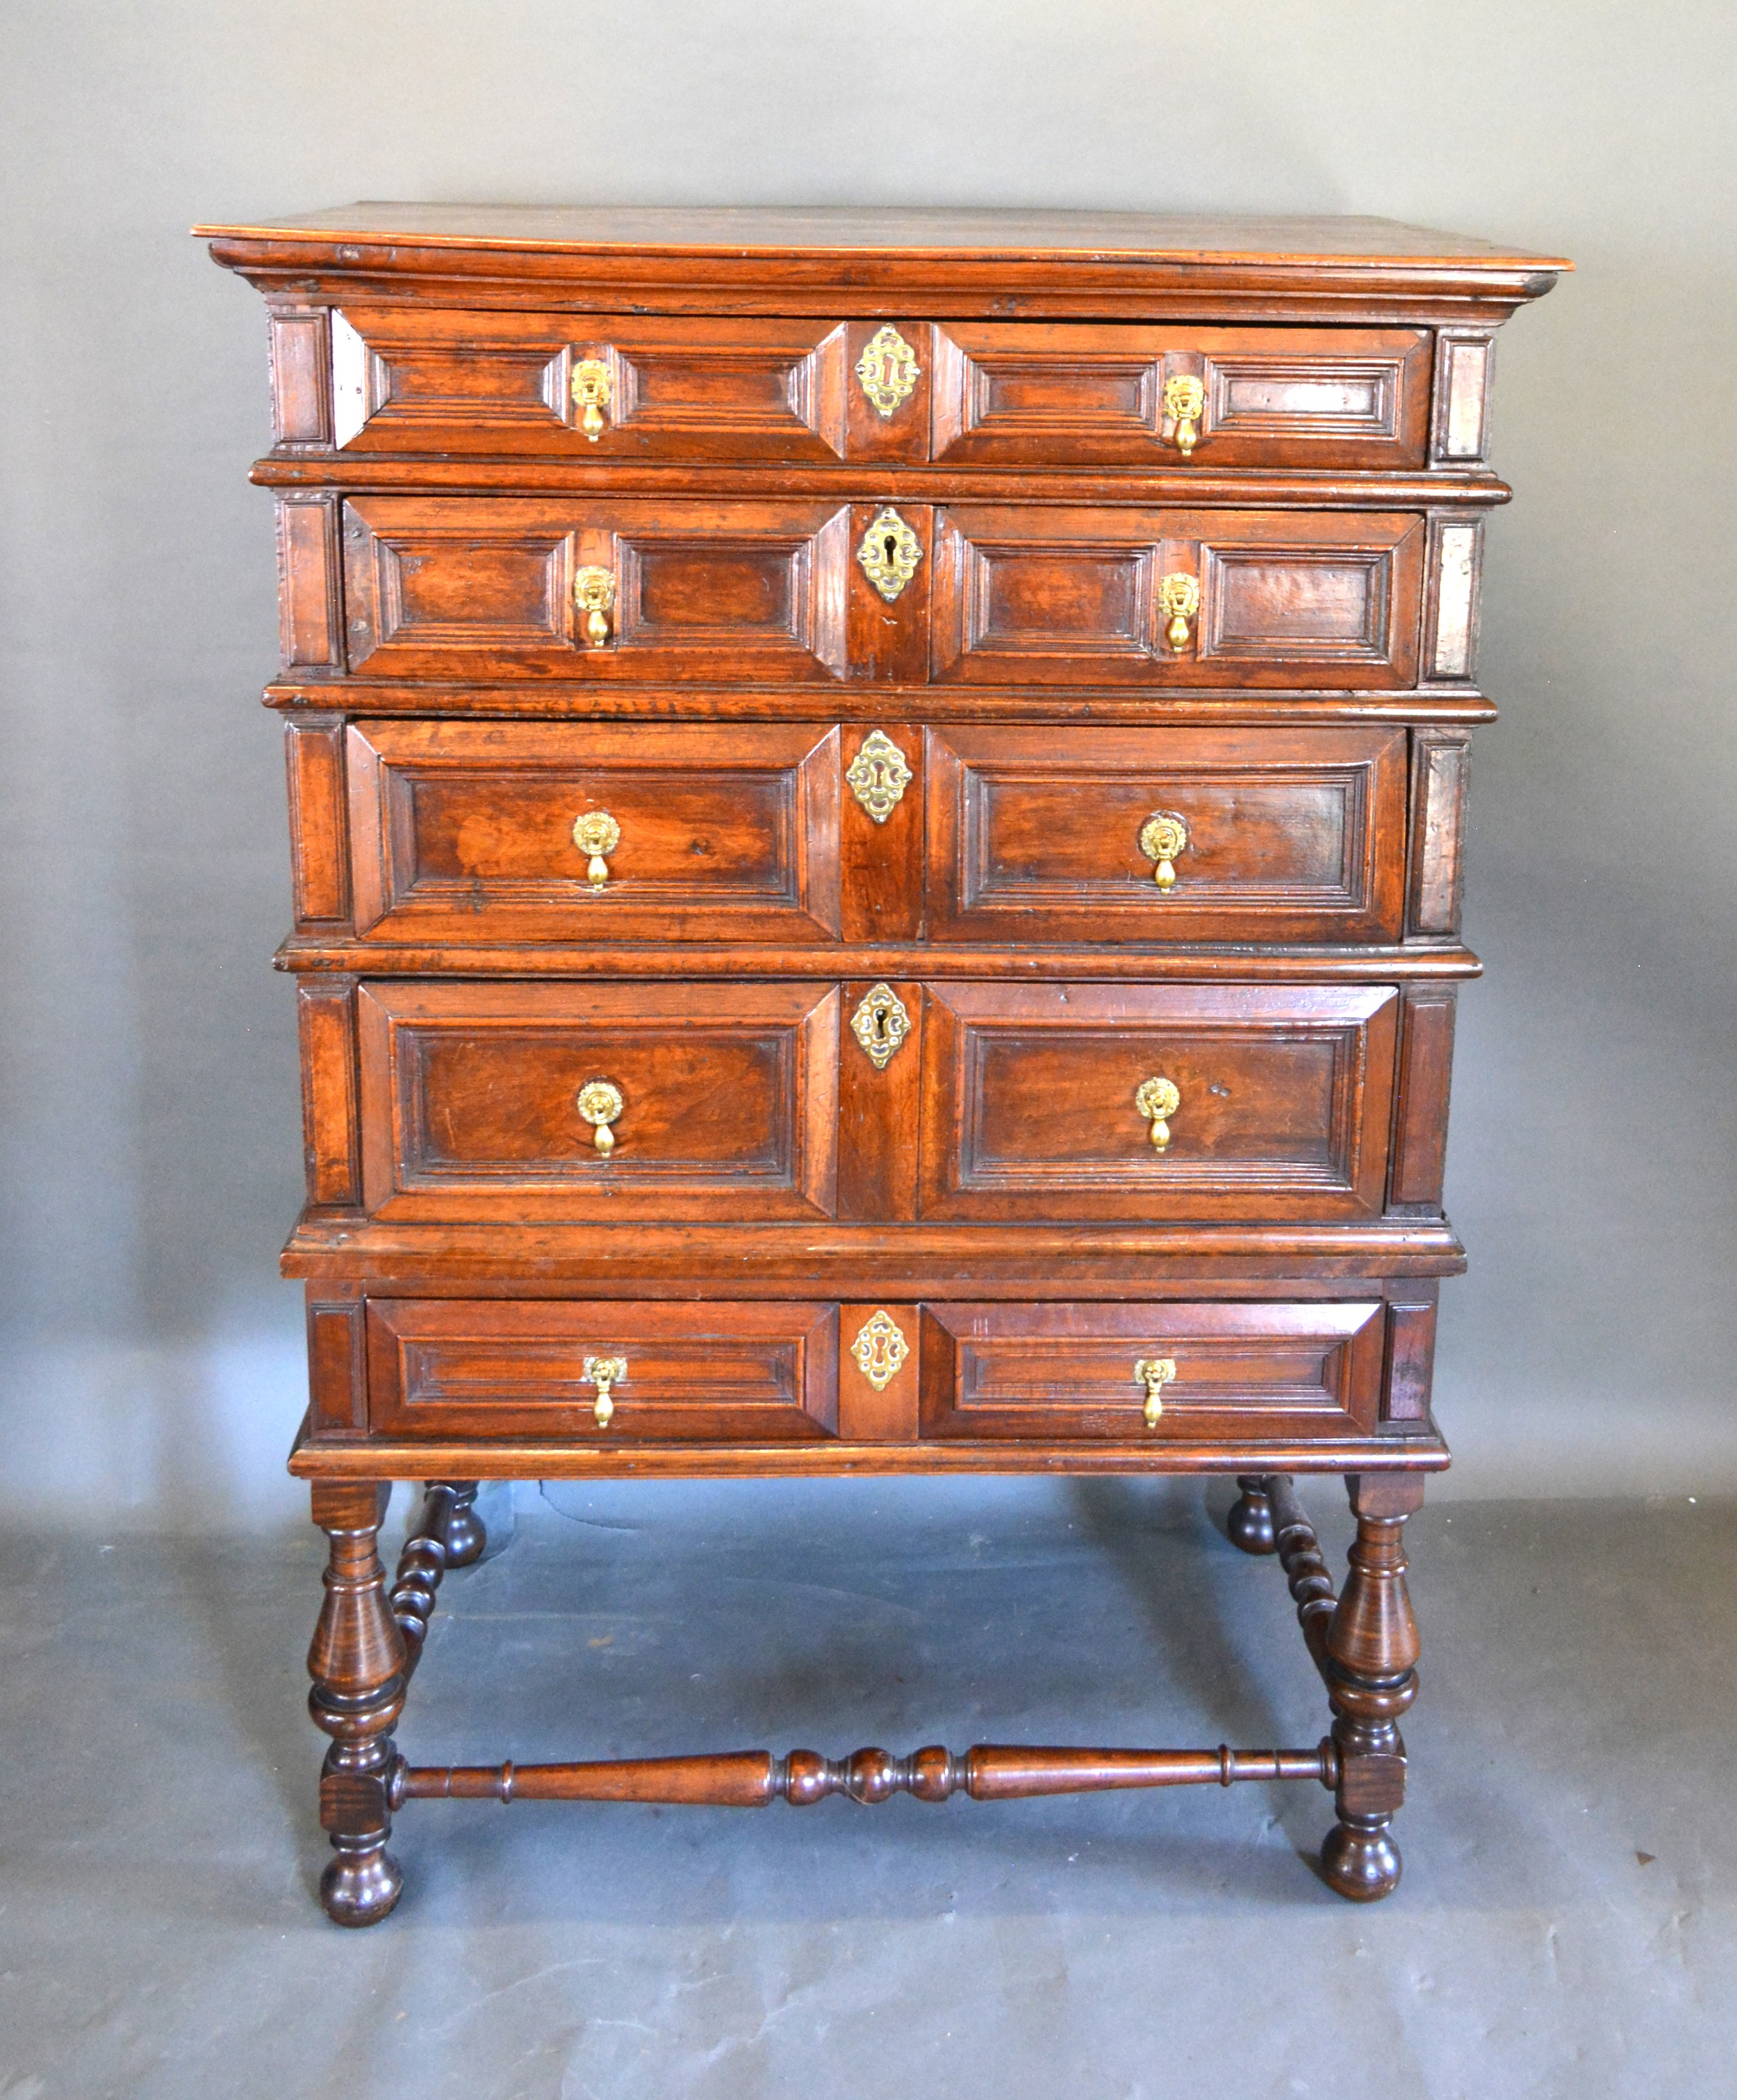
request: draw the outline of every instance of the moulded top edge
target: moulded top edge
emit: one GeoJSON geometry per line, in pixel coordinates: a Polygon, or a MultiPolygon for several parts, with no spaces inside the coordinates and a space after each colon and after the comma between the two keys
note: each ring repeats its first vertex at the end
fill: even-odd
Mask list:
{"type": "Polygon", "coordinates": [[[474,205],[360,201],[280,219],[199,224],[192,230],[197,237],[328,245],[346,238],[429,248],[600,254],[613,250],[744,258],[846,252],[853,255],[1244,266],[1303,262],[1376,268],[1390,266],[1537,272],[1572,270],[1568,259],[1374,217],[1184,214],[1008,210],[474,205]]]}

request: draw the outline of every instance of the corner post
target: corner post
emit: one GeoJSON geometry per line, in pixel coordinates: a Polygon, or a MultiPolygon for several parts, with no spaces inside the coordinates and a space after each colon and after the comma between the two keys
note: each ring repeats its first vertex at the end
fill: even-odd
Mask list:
{"type": "Polygon", "coordinates": [[[1322,1868],[1329,1886],[1352,1901],[1375,1901],[1391,1893],[1401,1878],[1402,1859],[1390,1835],[1391,1822],[1405,1798],[1406,1753],[1397,1723],[1417,1696],[1419,1640],[1406,1586],[1403,1524],[1423,1503],[1424,1480],[1421,1473],[1378,1473],[1347,1477],[1347,1485],[1359,1530],[1349,1554],[1350,1575],[1326,1634],[1327,1679],[1342,1773],[1334,1800],[1339,1819],[1323,1845],[1322,1868]]]}
{"type": "Polygon", "coordinates": [[[377,1544],[390,1492],[388,1483],[316,1480],[311,1489],[313,1521],[327,1533],[329,1544],[324,1601],[306,1661],[313,1684],[308,1703],[313,1721],[331,1740],[320,1776],[320,1820],[336,1854],[320,1878],[320,1898],[329,1917],[347,1927],[368,1925],[390,1914],[402,1892],[402,1873],[386,1848],[390,1830],[394,1727],[404,1704],[406,1654],[404,1639],[389,1607],[377,1544]]]}

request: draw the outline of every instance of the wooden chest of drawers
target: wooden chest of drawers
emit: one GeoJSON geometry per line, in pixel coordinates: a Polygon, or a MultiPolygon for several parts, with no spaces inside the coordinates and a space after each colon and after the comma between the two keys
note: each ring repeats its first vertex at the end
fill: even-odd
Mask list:
{"type": "Polygon", "coordinates": [[[1455,990],[1478,967],[1458,938],[1467,735],[1493,712],[1472,682],[1483,519],[1509,493],[1487,465],[1493,331],[1565,264],[1377,221],[1237,223],[1082,215],[459,210],[363,206],[279,225],[199,229],[268,300],[276,443],[254,471],[279,501],[283,670],[266,695],[287,726],[301,1021],[309,1199],[284,1262],[307,1286],[312,1405],[293,1458],[333,1546],[312,1656],[333,1917],[368,1923],[397,1899],[390,1814],[420,1793],[729,1802],[977,1795],[1310,1776],[1337,1793],[1323,1870],[1350,1897],[1391,1890],[1416,1652],[1400,1529],[1447,1454],[1428,1405],[1437,1286],[1463,1260],[1440,1206],[1455,990]],[[392,1739],[442,1573],[481,1551],[474,1486],[486,1477],[963,1471],[1234,1472],[1236,1542],[1280,1555],[1334,1716],[1328,1739],[1303,1751],[1023,1749],[690,1756],[548,1767],[412,1767],[392,1739]],[[1290,1480],[1300,1470],[1347,1476],[1360,1536],[1338,1599],[1290,1480]],[[393,1584],[375,1555],[386,1483],[433,1481],[393,1584]]]}

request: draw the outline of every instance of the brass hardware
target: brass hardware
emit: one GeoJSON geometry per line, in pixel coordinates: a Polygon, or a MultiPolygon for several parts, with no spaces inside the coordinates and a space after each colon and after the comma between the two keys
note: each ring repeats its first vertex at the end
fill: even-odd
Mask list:
{"type": "Polygon", "coordinates": [[[1188,830],[1184,818],[1173,812],[1157,811],[1144,823],[1139,835],[1139,847],[1144,856],[1157,862],[1153,879],[1162,891],[1168,892],[1175,882],[1175,859],[1188,846],[1188,830]]]}
{"type": "Polygon", "coordinates": [[[915,571],[922,556],[921,542],[895,509],[884,505],[871,523],[857,551],[857,559],[878,593],[888,602],[897,599],[915,571]]]}
{"type": "Polygon", "coordinates": [[[1201,382],[1193,375],[1179,374],[1166,381],[1163,394],[1164,410],[1175,424],[1174,441],[1183,458],[1188,459],[1198,440],[1205,404],[1205,394],[1201,382]]]}
{"type": "Polygon", "coordinates": [[[1175,1379],[1177,1374],[1176,1364],[1173,1359],[1139,1360],[1135,1365],[1135,1377],[1145,1384],[1146,1394],[1144,1411],[1144,1425],[1149,1429],[1156,1427],[1163,1413],[1162,1392],[1164,1385],[1175,1379]]]}
{"type": "Polygon", "coordinates": [[[875,823],[884,824],[913,775],[902,750],[880,730],[875,730],[866,738],[844,776],[857,801],[875,823]]]}
{"type": "Polygon", "coordinates": [[[1177,1087],[1166,1078],[1155,1076],[1144,1081],[1135,1092],[1135,1105],[1140,1114],[1151,1121],[1150,1141],[1156,1150],[1162,1151],[1169,1146],[1170,1134],[1167,1118],[1177,1111],[1182,1101],[1177,1087]]]}
{"type": "Polygon", "coordinates": [[[593,1383],[597,1389],[593,1413],[598,1427],[607,1427],[615,1410],[611,1389],[615,1383],[625,1381],[628,1368],[624,1357],[597,1357],[586,1356],[583,1362],[583,1382],[593,1383]]]}
{"type": "Polygon", "coordinates": [[[890,417],[913,391],[920,371],[915,352],[890,323],[880,328],[865,348],[854,369],[865,393],[882,418],[890,417]]]}
{"type": "Polygon", "coordinates": [[[573,368],[571,388],[574,402],[582,409],[581,428],[589,441],[597,443],[605,427],[604,410],[611,405],[614,385],[609,366],[602,360],[589,357],[576,363],[573,368]]]}
{"type": "Polygon", "coordinates": [[[873,986],[857,1008],[850,1021],[853,1035],[877,1070],[884,1070],[908,1035],[910,1026],[909,1012],[891,986],[884,982],[873,986]]]}
{"type": "Polygon", "coordinates": [[[852,1345],[851,1353],[865,1378],[877,1392],[884,1389],[896,1376],[910,1353],[906,1337],[888,1313],[882,1308],[875,1312],[858,1334],[852,1345]]]}
{"type": "Polygon", "coordinates": [[[1170,650],[1179,654],[1186,651],[1189,642],[1188,622],[1199,612],[1200,593],[1197,580],[1190,573],[1178,571],[1164,576],[1160,585],[1159,602],[1161,613],[1167,622],[1166,638],[1170,650]]]}
{"type": "Polygon", "coordinates": [[[584,814],[574,823],[572,836],[578,850],[589,855],[588,880],[593,889],[601,889],[607,883],[611,872],[605,857],[616,849],[621,838],[620,825],[609,813],[599,810],[584,814]]]}
{"type": "Polygon", "coordinates": [[[585,636],[588,646],[597,649],[604,646],[611,638],[607,615],[615,599],[615,580],[610,569],[599,567],[582,567],[575,572],[574,589],[576,605],[585,615],[585,636]]]}
{"type": "Polygon", "coordinates": [[[624,1105],[623,1096],[617,1087],[606,1080],[595,1079],[587,1082],[577,1093],[575,1105],[580,1118],[594,1129],[594,1143],[597,1151],[606,1158],[614,1149],[616,1142],[611,1126],[621,1118],[624,1105]]]}

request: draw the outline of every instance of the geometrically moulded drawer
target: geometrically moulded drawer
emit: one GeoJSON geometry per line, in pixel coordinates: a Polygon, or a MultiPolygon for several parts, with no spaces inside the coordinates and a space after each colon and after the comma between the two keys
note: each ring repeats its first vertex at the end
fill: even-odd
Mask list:
{"type": "Polygon", "coordinates": [[[919,930],[885,915],[927,880],[927,935],[941,942],[1395,941],[1402,929],[1406,827],[1404,730],[1367,726],[1246,729],[960,726],[904,730],[882,763],[905,773],[897,804],[880,801],[878,821],[845,784],[844,761],[867,732],[805,725],[597,725],[394,721],[352,724],[346,735],[352,885],[357,932],[407,941],[754,940],[809,943],[919,930]],[[1160,816],[1173,827],[1161,886],[1151,825],[1160,816]],[[597,856],[579,842],[586,820],[603,824],[597,856]]]}
{"type": "MultiPolygon", "coordinates": [[[[606,682],[883,682],[1042,686],[1406,687],[1417,675],[1426,526],[1417,514],[901,504],[906,580],[890,602],[879,594],[859,558],[877,518],[876,505],[800,501],[364,495],[343,505],[344,665],[375,677],[454,680],[527,675],[606,682]],[[1170,585],[1194,594],[1171,607],[1170,585]]],[[[289,533],[284,545],[292,601],[323,603],[328,587],[324,549],[289,533]]]]}
{"type": "MultiPolygon", "coordinates": [[[[538,455],[602,462],[908,463],[990,466],[1283,466],[1391,470],[1422,464],[1428,417],[1431,340],[1426,330],[968,321],[895,323],[909,361],[892,345],[893,386],[872,404],[858,368],[883,324],[876,320],[434,310],[348,302],[330,317],[331,395],[337,448],[352,453],[538,455]],[[1181,448],[1175,388],[1198,400],[1181,448]]],[[[280,424],[306,427],[301,394],[319,396],[316,375],[293,355],[279,360],[280,424]]],[[[889,368],[870,353],[871,377],[889,368]]]]}
{"type": "Polygon", "coordinates": [[[1341,1436],[1372,1432],[1380,1416],[1387,1308],[1379,1300],[1105,1304],[934,1303],[882,1311],[823,1303],[374,1299],[367,1306],[368,1420],[373,1432],[403,1437],[548,1436],[602,1445],[663,1442],[794,1443],[829,1438],[996,1443],[1113,1440],[1148,1449],[1166,1442],[1341,1436]],[[1146,1367],[1157,1361],[1168,1374],[1151,1407],[1146,1367]],[[871,1321],[880,1331],[880,1352],[858,1352],[871,1321]],[[599,1406],[598,1365],[611,1379],[599,1406]]]}
{"type": "Polygon", "coordinates": [[[877,1065],[848,1020],[873,1014],[839,986],[788,982],[600,984],[372,981],[358,991],[364,1201],[376,1217],[412,1221],[813,1220],[841,1215],[1000,1223],[1188,1220],[1352,1220],[1380,1215],[1385,1201],[1399,997],[1392,986],[939,985],[900,986],[891,1039],[906,1039],[877,1065]],[[612,1105],[597,1130],[598,1092],[612,1105]]]}

